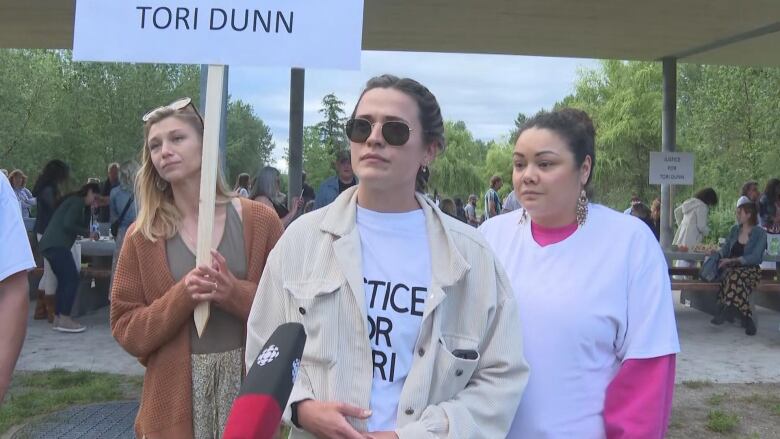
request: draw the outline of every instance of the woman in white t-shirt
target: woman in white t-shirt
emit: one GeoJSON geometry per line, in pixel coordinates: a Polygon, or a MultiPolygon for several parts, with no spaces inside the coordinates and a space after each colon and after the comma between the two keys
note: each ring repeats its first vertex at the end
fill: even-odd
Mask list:
{"type": "Polygon", "coordinates": [[[588,115],[579,110],[567,109],[537,115],[522,127],[513,155],[513,184],[523,208],[487,221],[480,229],[509,274],[517,299],[524,333],[524,352],[533,371],[508,437],[514,439],[579,438],[663,438],[670,414],[674,379],[675,355],[679,350],[667,265],[661,250],[650,229],[638,219],[589,202],[586,191],[595,165],[595,131],[588,115]]]}
{"type": "Polygon", "coordinates": [[[304,324],[308,336],[297,379],[284,414],[285,422],[293,426],[290,438],[334,437],[356,439],[420,438],[424,437],[505,438],[528,376],[520,341],[520,319],[507,279],[485,241],[475,229],[442,213],[424,193],[426,169],[445,145],[443,119],[434,94],[414,80],[385,75],[370,80],[346,126],[352,165],[359,184],[342,192],[333,202],[294,221],[271,252],[249,318],[246,357],[248,369],[277,325],[292,321],[304,324]]]}

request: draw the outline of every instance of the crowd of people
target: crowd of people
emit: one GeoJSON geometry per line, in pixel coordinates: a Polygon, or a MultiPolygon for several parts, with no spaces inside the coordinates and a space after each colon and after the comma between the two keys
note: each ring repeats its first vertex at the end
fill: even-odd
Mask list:
{"type": "MultiPolygon", "coordinates": [[[[140,163],[111,164],[103,184],[91,182],[63,197],[59,189],[71,174],[68,166],[57,159],[47,164],[31,191],[24,191],[26,176],[20,171],[11,173],[11,185],[0,176],[0,238],[19,241],[25,209],[37,211],[34,228],[45,263],[38,300],[58,331],[79,332],[85,328],[69,316],[79,279],[71,252],[76,236],[88,236],[93,209],[116,230],[117,253],[110,294],[110,327],[117,342],[147,368],[134,431],[144,438],[220,438],[244,376],[275,328],[289,321],[303,324],[309,337],[284,417],[292,438],[553,437],[663,438],[669,422],[679,346],[666,260],[658,241],[660,202],[646,206],[637,198],[625,215],[590,201],[588,194],[597,159],[595,126],[584,111],[568,108],[540,113],[522,125],[512,155],[512,191],[501,199],[502,177],[491,177],[479,212],[476,193],[463,200],[426,196],[429,167],[447,147],[440,105],[428,88],[413,79],[384,75],[369,79],[345,126],[350,149],[335,153],[332,175],[315,190],[304,181],[300,196],[282,194],[280,172],[271,166],[239,175],[232,190],[218,168],[211,264],[196,265],[204,120],[188,97],[144,114],[140,163]],[[205,302],[211,305],[209,324],[199,334],[192,319],[196,306],[205,302]]],[[[780,182],[774,181],[763,194],[748,189],[749,202],[737,203],[738,221],[720,251],[727,272],[721,297],[725,311],[714,319],[722,323],[733,309],[750,319],[744,289],[753,283],[764,227],[780,226],[780,182]]],[[[14,363],[4,360],[18,354],[24,334],[4,312],[11,306],[25,316],[26,270],[36,266],[29,252],[0,258],[0,329],[11,341],[3,345],[0,382],[4,390],[14,363]]],[[[706,233],[707,211],[718,202],[715,192],[706,188],[679,207],[677,244],[692,245],[706,233]]]]}

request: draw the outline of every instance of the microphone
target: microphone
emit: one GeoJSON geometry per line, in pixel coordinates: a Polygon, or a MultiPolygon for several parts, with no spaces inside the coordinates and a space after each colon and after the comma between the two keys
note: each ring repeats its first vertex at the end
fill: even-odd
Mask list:
{"type": "Polygon", "coordinates": [[[280,326],[274,331],[253,363],[242,385],[239,395],[233,403],[226,425],[223,439],[272,439],[276,433],[296,379],[307,336],[301,323],[287,323],[280,326]]]}

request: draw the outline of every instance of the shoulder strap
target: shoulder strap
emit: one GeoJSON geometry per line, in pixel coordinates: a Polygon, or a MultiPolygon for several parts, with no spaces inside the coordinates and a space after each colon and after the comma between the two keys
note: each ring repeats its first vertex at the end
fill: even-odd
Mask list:
{"type": "Polygon", "coordinates": [[[134,195],[131,195],[123,209],[120,215],[116,221],[116,223],[121,223],[125,216],[129,207],[133,201],[134,199],[134,195]]]}

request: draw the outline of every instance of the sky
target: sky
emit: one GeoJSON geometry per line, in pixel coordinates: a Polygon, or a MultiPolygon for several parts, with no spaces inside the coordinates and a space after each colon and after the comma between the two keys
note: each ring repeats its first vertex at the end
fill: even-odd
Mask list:
{"type": "MultiPolygon", "coordinates": [[[[485,140],[499,139],[509,133],[519,112],[531,115],[542,109],[548,109],[573,91],[579,70],[598,67],[598,60],[519,56],[363,51],[360,71],[306,70],[305,76],[304,125],[312,125],[322,120],[319,110],[323,96],[332,92],[345,103],[345,111],[349,115],[367,79],[386,73],[413,78],[429,88],[438,99],[445,120],[464,121],[475,138],[485,140]]],[[[229,92],[232,99],[239,99],[252,105],[256,114],[271,128],[276,146],[275,157],[276,165],[284,170],[287,165],[280,159],[288,141],[290,69],[278,68],[249,68],[231,67],[229,73],[229,92]]]]}

